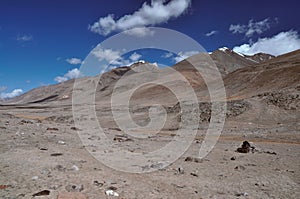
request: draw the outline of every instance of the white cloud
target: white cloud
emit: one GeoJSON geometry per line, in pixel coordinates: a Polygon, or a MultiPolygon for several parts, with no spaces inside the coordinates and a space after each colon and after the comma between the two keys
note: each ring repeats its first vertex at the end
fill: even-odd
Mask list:
{"type": "Polygon", "coordinates": [[[248,26],[244,25],[237,24],[235,25],[231,24],[229,28],[229,32],[230,30],[233,34],[240,33],[245,33],[247,31],[246,28],[248,26]]]}
{"type": "Polygon", "coordinates": [[[54,80],[59,83],[69,80],[68,79],[67,77],[57,76],[57,78],[56,76],[54,80]]]}
{"type": "Polygon", "coordinates": [[[0,92],[2,92],[6,90],[8,88],[4,86],[0,86],[0,92]]]}
{"type": "Polygon", "coordinates": [[[70,79],[72,79],[77,78],[81,76],[81,74],[79,70],[80,69],[74,68],[76,69],[73,69],[69,71],[63,76],[57,76],[54,80],[59,83],[66,81],[70,79]]]}
{"type": "Polygon", "coordinates": [[[126,15],[116,20],[113,14],[111,14],[105,17],[99,18],[99,20],[92,25],[89,25],[89,30],[95,33],[105,36],[115,31],[121,31],[128,30],[132,28],[139,27],[153,26],[159,24],[168,22],[172,18],[176,18],[183,14],[191,4],[191,0],[173,0],[169,1],[163,0],[152,0],[150,6],[146,1],[140,9],[131,14],[126,15]]]}
{"type": "Polygon", "coordinates": [[[97,46],[92,52],[93,55],[97,58],[99,62],[103,61],[107,62],[107,64],[115,65],[115,67],[120,66],[127,66],[131,64],[141,58],[141,55],[135,52],[129,56],[129,59],[125,59],[122,57],[124,50],[123,50],[103,49],[101,46],[97,46]]]}
{"type": "Polygon", "coordinates": [[[146,27],[138,27],[140,28],[135,28],[125,31],[124,33],[128,35],[139,37],[153,36],[155,32],[152,30],[146,27]]]}
{"type": "Polygon", "coordinates": [[[16,97],[22,94],[23,92],[23,90],[21,89],[15,89],[11,92],[7,93],[2,92],[4,93],[0,93],[0,98],[3,99],[8,99],[16,97]]]}
{"type": "Polygon", "coordinates": [[[275,56],[287,53],[295,50],[300,49],[300,39],[298,33],[295,31],[290,30],[290,31],[285,32],[281,32],[278,34],[270,38],[259,38],[257,42],[250,44],[244,44],[233,48],[234,51],[237,52],[248,55],[252,55],[260,52],[275,55],[275,56]]]}
{"type": "Polygon", "coordinates": [[[135,52],[128,58],[132,61],[135,62],[139,60],[139,59],[143,56],[135,52]]]}
{"type": "Polygon", "coordinates": [[[18,40],[16,41],[29,41],[33,40],[33,36],[31,35],[18,35],[16,39],[18,40]]]}
{"type": "Polygon", "coordinates": [[[67,62],[70,64],[75,65],[83,63],[82,62],[82,60],[78,58],[68,58],[70,59],[66,59],[66,63],[67,62]]]}
{"type": "Polygon", "coordinates": [[[199,54],[199,51],[189,51],[185,52],[180,52],[179,51],[178,56],[174,57],[174,60],[176,63],[181,61],[189,57],[194,55],[199,54]]]}
{"type": "Polygon", "coordinates": [[[263,19],[265,20],[255,22],[253,19],[249,20],[248,24],[247,25],[241,24],[243,25],[239,24],[234,25],[232,24],[230,25],[229,30],[230,31],[234,34],[238,33],[243,34],[245,34],[246,37],[250,37],[254,35],[255,34],[261,34],[266,31],[270,29],[271,25],[276,22],[277,24],[277,20],[270,20],[269,18],[263,19]]]}
{"type": "Polygon", "coordinates": [[[218,31],[214,30],[211,31],[205,34],[207,37],[213,36],[214,35],[218,33],[218,31]]]}
{"type": "Polygon", "coordinates": [[[98,46],[96,48],[92,50],[92,54],[101,62],[101,61],[105,61],[109,63],[113,62],[113,61],[115,62],[121,58],[122,51],[110,49],[103,49],[102,47],[98,46]]]}
{"type": "Polygon", "coordinates": [[[162,58],[168,58],[173,57],[173,53],[171,52],[169,52],[164,54],[163,53],[162,58]]]}
{"type": "Polygon", "coordinates": [[[102,64],[102,68],[101,73],[111,70],[111,69],[123,66],[129,66],[139,61],[144,61],[139,59],[143,56],[135,52],[133,53],[126,59],[123,56],[123,52],[124,54],[125,50],[118,50],[108,49],[104,49],[100,46],[97,46],[96,48],[92,50],[92,55],[96,57],[97,58],[99,62],[105,62],[103,63],[102,64]]]}

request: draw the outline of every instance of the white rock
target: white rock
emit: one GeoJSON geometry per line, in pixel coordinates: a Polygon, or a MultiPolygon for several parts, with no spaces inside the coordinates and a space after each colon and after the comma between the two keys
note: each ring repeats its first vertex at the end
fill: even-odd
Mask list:
{"type": "Polygon", "coordinates": [[[65,145],[66,143],[63,141],[59,140],[58,143],[59,144],[65,145]]]}
{"type": "Polygon", "coordinates": [[[118,193],[112,190],[108,190],[105,192],[107,194],[105,195],[112,196],[118,197],[120,195],[118,193]]]}
{"type": "Polygon", "coordinates": [[[79,170],[79,167],[75,165],[73,165],[72,168],[72,170],[77,171],[79,170]]]}

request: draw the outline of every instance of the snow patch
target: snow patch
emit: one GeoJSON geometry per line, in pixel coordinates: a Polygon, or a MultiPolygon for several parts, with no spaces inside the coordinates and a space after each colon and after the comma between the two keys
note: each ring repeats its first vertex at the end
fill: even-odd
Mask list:
{"type": "Polygon", "coordinates": [[[245,57],[244,54],[238,52],[234,52],[237,54],[243,57],[245,57]]]}
{"type": "Polygon", "coordinates": [[[246,57],[247,60],[257,63],[259,63],[259,62],[250,58],[248,58],[246,57]]]}
{"type": "Polygon", "coordinates": [[[224,52],[226,52],[226,50],[231,50],[227,47],[224,47],[217,49],[224,52]]]}

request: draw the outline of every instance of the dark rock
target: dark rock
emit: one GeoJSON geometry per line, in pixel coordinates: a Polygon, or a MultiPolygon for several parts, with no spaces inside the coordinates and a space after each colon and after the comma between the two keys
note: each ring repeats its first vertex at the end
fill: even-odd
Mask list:
{"type": "Polygon", "coordinates": [[[101,187],[105,184],[101,182],[100,182],[96,180],[92,183],[95,183],[93,184],[99,187],[101,187]]]}
{"type": "Polygon", "coordinates": [[[264,153],[272,155],[277,155],[277,153],[272,151],[265,151],[264,153]]]}
{"type": "Polygon", "coordinates": [[[57,156],[62,156],[64,154],[62,153],[53,153],[49,155],[56,157],[57,156]]]}
{"type": "Polygon", "coordinates": [[[77,131],[78,130],[79,130],[81,129],[74,127],[72,127],[69,129],[77,131]]]}
{"type": "Polygon", "coordinates": [[[56,165],[54,168],[54,170],[62,171],[62,172],[66,171],[66,168],[61,165],[56,165]]]}
{"type": "Polygon", "coordinates": [[[117,189],[117,187],[111,186],[110,185],[107,189],[107,190],[111,190],[116,191],[117,189]]]}
{"type": "Polygon", "coordinates": [[[115,141],[120,142],[133,141],[132,139],[127,137],[128,136],[122,135],[117,135],[112,139],[115,141]]]}
{"type": "Polygon", "coordinates": [[[49,127],[45,130],[52,131],[58,131],[60,129],[57,128],[52,127],[54,128],[50,127],[49,127]]]}
{"type": "Polygon", "coordinates": [[[238,170],[245,170],[246,168],[244,166],[240,165],[238,166],[237,166],[233,169],[238,170]]]}
{"type": "Polygon", "coordinates": [[[34,197],[39,196],[43,196],[50,195],[50,191],[48,190],[44,190],[42,191],[41,191],[32,195],[34,197]]]}
{"type": "Polygon", "coordinates": [[[251,146],[249,142],[248,141],[244,141],[241,147],[237,148],[237,152],[242,153],[249,153],[250,151],[254,152],[255,147],[251,146]]]}
{"type": "Polygon", "coordinates": [[[185,158],[185,161],[189,162],[193,162],[200,163],[203,161],[199,158],[196,158],[188,156],[188,157],[185,158]]]}
{"type": "Polygon", "coordinates": [[[21,119],[20,124],[33,124],[33,122],[29,120],[22,120],[21,119]]]}

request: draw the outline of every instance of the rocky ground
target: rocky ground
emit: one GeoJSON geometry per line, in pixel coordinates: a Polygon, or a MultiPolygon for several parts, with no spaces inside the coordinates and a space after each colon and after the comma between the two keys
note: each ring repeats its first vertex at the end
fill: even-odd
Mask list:
{"type": "MultiPolygon", "coordinates": [[[[300,135],[296,132],[300,129],[280,123],[266,126],[252,122],[235,122],[237,115],[246,110],[246,102],[239,105],[229,105],[229,116],[234,115],[234,119],[226,122],[225,127],[217,144],[208,156],[203,159],[198,159],[199,148],[204,137],[205,129],[200,129],[193,143],[187,152],[176,161],[169,166],[150,173],[134,174],[117,171],[106,166],[97,160],[87,151],[79,138],[71,116],[71,107],[23,108],[11,106],[2,107],[0,114],[0,147],[1,153],[0,174],[0,198],[111,198],[116,196],[110,196],[106,194],[118,194],[119,198],[298,198],[300,194],[300,164],[298,160],[300,153],[300,135]],[[256,149],[252,152],[246,153],[240,153],[236,151],[245,139],[256,149]],[[238,110],[233,109],[240,106],[238,110]]],[[[106,128],[106,132],[117,147],[123,147],[133,152],[146,149],[151,150],[162,146],[173,139],[175,131],[169,130],[163,131],[147,139],[142,140],[133,138],[127,139],[118,128],[106,128]]],[[[268,94],[265,98],[270,102],[268,94]]]]}
{"type": "MultiPolygon", "coordinates": [[[[185,61],[175,64],[174,69],[182,73],[192,86],[198,101],[188,104],[189,97],[181,104],[199,108],[199,114],[189,112],[186,120],[177,98],[170,90],[154,84],[144,84],[154,73],[161,74],[159,79],[183,97],[192,96],[183,83],[176,80],[174,71],[169,73],[167,68],[159,69],[146,63],[147,67],[135,65],[135,70],[130,67],[122,67],[103,74],[102,78],[94,77],[87,77],[76,80],[79,86],[74,89],[74,79],[55,85],[37,88],[16,98],[1,102],[0,109],[0,198],[8,199],[25,198],[76,199],[122,198],[126,199],[139,198],[225,198],[274,198],[291,199],[300,198],[300,110],[299,50],[276,58],[261,54],[256,57],[244,57],[228,49],[216,51],[211,55],[222,74],[225,86],[226,97],[216,99],[227,103],[227,107],[225,124],[219,139],[215,129],[209,133],[211,140],[218,140],[211,152],[201,160],[198,153],[205,140],[206,131],[211,120],[211,109],[210,94],[200,74],[185,61]],[[200,126],[190,128],[198,134],[192,137],[191,146],[174,162],[148,162],[143,165],[130,165],[140,169],[142,173],[121,172],[112,168],[95,158],[95,153],[108,157],[115,151],[125,151],[131,154],[138,153],[146,154],[166,146],[172,141],[182,138],[177,132],[183,123],[198,121],[200,126]],[[151,123],[150,117],[153,110],[160,116],[163,107],[167,116],[166,121],[158,133],[154,133],[153,129],[133,131],[134,135],[128,135],[117,123],[111,111],[111,99],[114,93],[117,97],[116,109],[121,114],[117,116],[126,125],[132,121],[142,127],[151,123]],[[96,133],[100,130],[94,124],[98,121],[111,145],[106,148],[99,150],[102,137],[96,133]],[[87,104],[96,102],[95,115],[86,114],[84,108],[87,104]],[[131,97],[129,107],[123,101],[131,90],[135,91],[131,97]],[[77,119],[82,122],[83,127],[78,126],[73,117],[83,110],[77,119]],[[130,118],[123,118],[123,111],[130,111],[130,118]],[[142,138],[134,136],[147,133],[148,137],[142,138]],[[77,111],[71,112],[75,106],[77,111]],[[257,63],[257,58],[263,62],[257,63]],[[74,95],[80,98],[74,100],[74,95]],[[155,109],[150,108],[155,104],[155,109]]],[[[195,63],[206,61],[207,56],[192,57],[195,63]]],[[[119,165],[132,164],[132,158],[124,162],[114,158],[119,165]]],[[[181,145],[175,145],[173,153],[180,149],[181,145]]]]}

